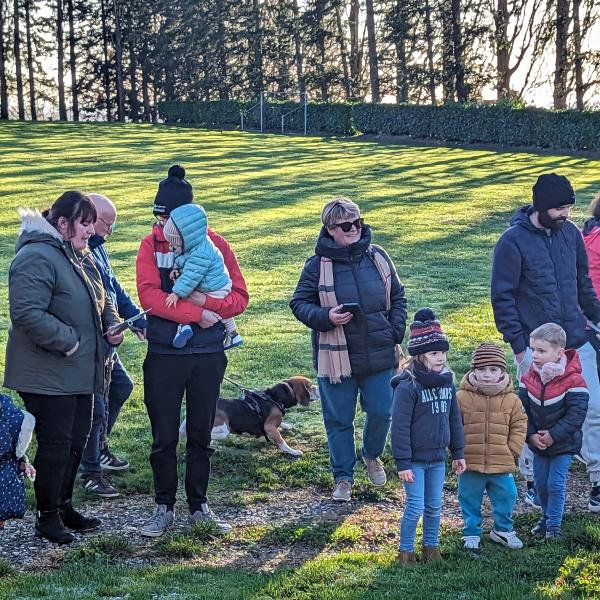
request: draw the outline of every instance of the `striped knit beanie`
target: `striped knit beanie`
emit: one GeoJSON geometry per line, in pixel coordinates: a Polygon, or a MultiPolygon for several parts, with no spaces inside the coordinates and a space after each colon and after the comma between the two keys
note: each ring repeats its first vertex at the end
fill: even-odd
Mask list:
{"type": "Polygon", "coordinates": [[[178,229],[173,220],[170,217],[165,224],[163,228],[163,233],[165,238],[169,243],[173,247],[180,247],[184,244],[180,233],[178,229]]]}
{"type": "Polygon", "coordinates": [[[506,360],[503,348],[495,344],[489,343],[481,343],[475,350],[472,355],[471,368],[472,369],[488,367],[497,367],[505,371],[507,370],[506,360]]]}
{"type": "Polygon", "coordinates": [[[432,309],[428,308],[421,308],[415,313],[413,322],[410,326],[410,335],[408,343],[408,351],[411,356],[415,356],[429,352],[438,351],[447,352],[449,349],[449,342],[441,327],[440,323],[432,309]]]}

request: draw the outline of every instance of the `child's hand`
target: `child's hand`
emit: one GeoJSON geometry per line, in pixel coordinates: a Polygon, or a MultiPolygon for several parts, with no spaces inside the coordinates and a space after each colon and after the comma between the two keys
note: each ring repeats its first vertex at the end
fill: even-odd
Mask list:
{"type": "Polygon", "coordinates": [[[179,297],[173,292],[167,296],[166,301],[166,306],[170,308],[170,307],[174,307],[176,306],[179,299],[179,297]]]}
{"type": "Polygon", "coordinates": [[[529,440],[534,447],[540,450],[545,450],[547,447],[542,440],[540,434],[536,433],[529,436],[529,440]]]}
{"type": "Polygon", "coordinates": [[[460,475],[465,472],[466,468],[466,463],[465,459],[458,459],[452,461],[452,468],[456,475],[460,475]]]}
{"type": "Polygon", "coordinates": [[[551,435],[548,430],[540,430],[538,431],[539,439],[546,447],[547,447],[551,446],[554,442],[554,441],[551,435]]]}
{"type": "Polygon", "coordinates": [[[398,475],[401,481],[403,481],[407,483],[413,483],[414,481],[414,475],[413,470],[409,469],[407,470],[400,471],[399,470],[398,475]]]}
{"type": "Polygon", "coordinates": [[[180,273],[178,269],[172,269],[169,275],[169,278],[173,281],[174,281],[179,277],[180,273]]]}

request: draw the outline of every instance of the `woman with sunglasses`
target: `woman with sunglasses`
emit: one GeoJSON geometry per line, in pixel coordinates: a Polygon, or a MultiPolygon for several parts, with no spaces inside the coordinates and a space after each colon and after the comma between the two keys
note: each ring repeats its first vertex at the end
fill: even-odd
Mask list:
{"type": "Polygon", "coordinates": [[[319,235],[314,255],[306,262],[290,304],[295,317],[312,330],[314,364],[317,369],[324,422],[327,431],[330,459],[335,484],[332,499],[339,501],[350,501],[356,460],[354,433],[354,420],[359,392],[362,410],[366,413],[361,454],[370,480],[374,486],[385,486],[386,475],[379,456],[383,453],[391,420],[392,406],[391,378],[398,364],[398,347],[404,336],[407,313],[404,289],[398,278],[392,261],[383,249],[371,244],[371,229],[361,218],[359,206],[343,196],[326,203],[321,215],[323,226],[319,235]]]}

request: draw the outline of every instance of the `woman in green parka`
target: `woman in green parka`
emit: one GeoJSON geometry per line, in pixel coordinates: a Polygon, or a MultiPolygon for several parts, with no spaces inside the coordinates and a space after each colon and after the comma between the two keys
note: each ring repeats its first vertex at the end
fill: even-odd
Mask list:
{"type": "Polygon", "coordinates": [[[117,346],[124,335],[105,333],[120,321],[116,310],[104,293],[101,279],[87,246],[88,238],[94,234],[96,211],[91,199],[79,191],[65,192],[47,211],[20,210],[21,226],[14,257],[9,270],[9,299],[11,324],[6,350],[4,385],[20,393],[28,411],[36,417],[35,430],[38,448],[34,463],[37,470],[35,485],[37,508],[36,534],[56,543],[69,543],[75,538],[67,529],[86,531],[100,526],[100,519],[84,516],[73,508],[71,500],[75,478],[91,425],[93,394],[104,393],[107,375],[105,341],[117,346]]]}

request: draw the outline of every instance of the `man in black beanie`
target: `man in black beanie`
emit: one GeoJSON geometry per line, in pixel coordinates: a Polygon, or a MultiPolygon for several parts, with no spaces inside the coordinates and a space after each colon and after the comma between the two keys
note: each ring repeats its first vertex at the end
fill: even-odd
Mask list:
{"type": "MultiPolygon", "coordinates": [[[[589,277],[587,256],[581,233],[575,224],[568,220],[570,210],[575,201],[575,192],[566,177],[551,173],[541,175],[533,187],[533,204],[522,207],[513,217],[510,228],[500,237],[494,251],[491,286],[491,299],[497,328],[512,347],[520,378],[531,366],[530,333],[540,325],[550,322],[560,325],[567,333],[567,348],[577,349],[590,397],[587,415],[583,428],[583,445],[581,454],[587,465],[588,472],[593,486],[589,501],[589,510],[600,513],[600,383],[596,366],[596,354],[587,337],[586,328],[587,321],[597,324],[600,320],[600,305],[589,277]]],[[[525,449],[518,466],[528,480],[527,502],[538,505],[533,484],[532,462],[525,449]]]]}
{"type": "Polygon", "coordinates": [[[558,175],[554,173],[540,175],[537,181],[533,188],[533,208],[537,213],[537,218],[540,225],[547,229],[561,229],[569,215],[570,208],[576,201],[575,193],[569,181],[566,177],[558,175]]]}

